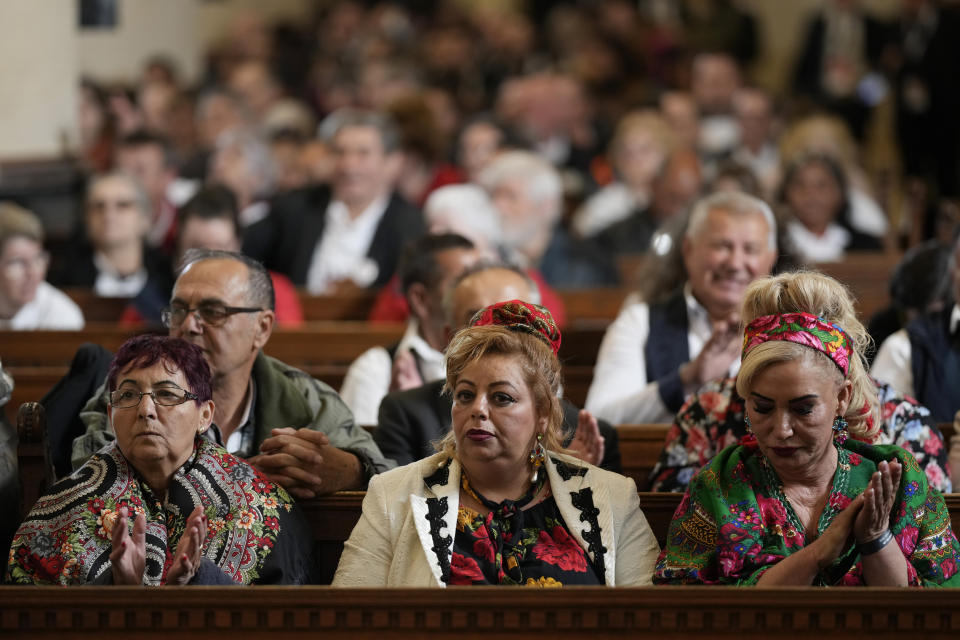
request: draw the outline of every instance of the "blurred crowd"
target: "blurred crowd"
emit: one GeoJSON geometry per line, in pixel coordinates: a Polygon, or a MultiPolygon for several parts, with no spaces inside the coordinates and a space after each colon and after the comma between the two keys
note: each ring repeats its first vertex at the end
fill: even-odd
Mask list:
{"type": "MultiPolygon", "coordinates": [[[[548,289],[625,284],[622,255],[668,254],[676,218],[708,190],[735,189],[758,195],[773,206],[781,227],[781,254],[801,263],[836,262],[848,252],[899,248],[929,240],[950,245],[957,214],[960,88],[948,71],[960,47],[960,19],[954,6],[932,0],[903,0],[893,20],[879,21],[854,0],[825,0],[803,26],[784,93],[774,93],[751,80],[765,35],[756,16],[732,0],[612,0],[506,3],[423,0],[407,3],[344,1],[323,3],[309,24],[271,24],[255,14],[237,15],[226,38],[207,54],[203,78],[191,85],[166,58],[152,59],[130,83],[119,87],[84,79],[79,99],[80,162],[89,179],[75,235],[45,254],[42,228],[21,256],[3,243],[4,277],[46,279],[57,287],[90,287],[99,295],[132,298],[129,320],[155,322],[168,299],[179,254],[192,247],[240,249],[265,262],[280,289],[329,293],[343,287],[397,286],[394,274],[403,244],[426,231],[459,232],[485,251],[520,265],[548,289]],[[879,110],[893,106],[886,133],[895,146],[893,170],[874,171],[863,155],[879,110]]],[[[17,310],[14,285],[0,295],[0,306],[17,310]]],[[[282,323],[300,318],[295,301],[282,323]]]]}

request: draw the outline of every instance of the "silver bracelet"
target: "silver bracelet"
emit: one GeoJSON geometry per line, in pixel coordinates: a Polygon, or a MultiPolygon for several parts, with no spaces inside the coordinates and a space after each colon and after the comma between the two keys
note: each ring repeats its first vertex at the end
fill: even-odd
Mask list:
{"type": "Polygon", "coordinates": [[[862,556],[871,555],[883,549],[894,537],[888,528],[878,537],[870,541],[863,543],[857,543],[857,549],[862,556]]]}

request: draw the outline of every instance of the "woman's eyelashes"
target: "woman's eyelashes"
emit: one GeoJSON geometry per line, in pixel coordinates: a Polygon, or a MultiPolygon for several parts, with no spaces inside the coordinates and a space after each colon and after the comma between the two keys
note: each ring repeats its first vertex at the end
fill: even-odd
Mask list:
{"type": "MultiPolygon", "coordinates": [[[[815,405],[808,403],[793,405],[790,406],[790,411],[798,415],[805,416],[811,415],[814,411],[815,405]]],[[[773,411],[774,407],[772,404],[765,404],[755,403],[753,409],[755,413],[763,415],[769,414],[773,411]]]]}
{"type": "Polygon", "coordinates": [[[492,397],[495,403],[502,406],[514,403],[517,400],[508,394],[503,392],[495,392],[492,397]]]}

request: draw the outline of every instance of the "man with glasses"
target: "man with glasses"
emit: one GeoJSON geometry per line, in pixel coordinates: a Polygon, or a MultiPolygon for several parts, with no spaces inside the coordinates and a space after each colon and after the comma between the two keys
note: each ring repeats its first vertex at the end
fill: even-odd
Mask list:
{"type": "MultiPolygon", "coordinates": [[[[207,433],[231,452],[242,456],[300,499],[342,490],[364,488],[370,476],[391,467],[366,431],[355,424],[352,414],[334,390],[301,371],[261,353],[272,332],[275,317],[273,288],[268,274],[261,264],[238,253],[209,250],[194,250],[187,253],[168,308],[162,315],[171,336],[183,338],[201,347],[213,373],[214,424],[207,433]]],[[[72,461],[75,468],[115,436],[107,430],[106,409],[108,399],[103,386],[80,412],[88,431],[74,441],[72,461]]]]}
{"type": "Polygon", "coordinates": [[[2,202],[0,206],[0,329],[28,330],[41,329],[71,330],[84,328],[84,318],[78,306],[66,295],[45,281],[49,258],[43,247],[44,232],[42,224],[38,217],[31,212],[9,202],[2,202]]]}

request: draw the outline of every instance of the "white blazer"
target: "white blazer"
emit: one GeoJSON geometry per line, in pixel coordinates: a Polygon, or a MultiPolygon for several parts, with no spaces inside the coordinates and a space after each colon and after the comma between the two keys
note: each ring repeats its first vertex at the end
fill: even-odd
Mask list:
{"type": "MultiPolygon", "coordinates": [[[[461,466],[457,460],[436,454],[428,458],[373,476],[363,503],[361,517],[346,543],[332,586],[349,587],[393,586],[398,587],[447,586],[458,514],[461,466]]],[[[598,468],[568,456],[550,453],[545,466],[554,498],[568,530],[586,552],[608,586],[650,585],[659,546],[640,508],[636,487],[632,479],[598,468]]]]}

